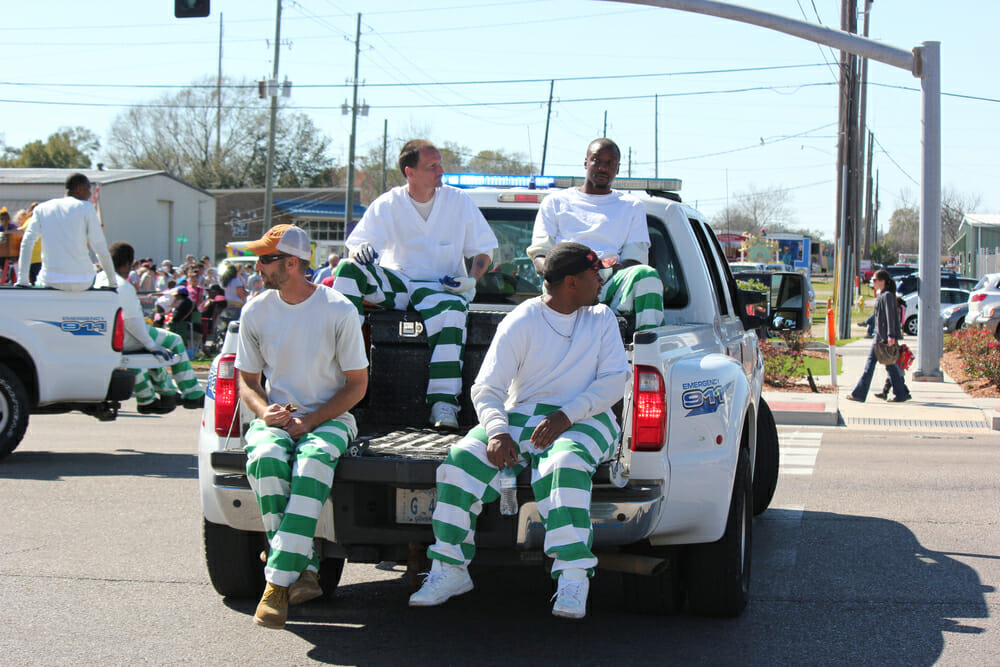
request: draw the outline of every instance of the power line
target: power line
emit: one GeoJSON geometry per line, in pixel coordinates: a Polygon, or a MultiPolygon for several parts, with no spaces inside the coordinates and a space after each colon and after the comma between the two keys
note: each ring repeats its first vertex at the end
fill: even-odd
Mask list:
{"type": "MultiPolygon", "coordinates": [[[[439,81],[382,83],[365,83],[364,87],[372,88],[409,86],[414,87],[431,86],[494,85],[547,83],[553,79],[558,82],[634,79],[681,76],[702,76],[709,75],[823,67],[823,63],[735,68],[671,72],[593,76],[553,77],[526,79],[439,81]]],[[[0,81],[0,85],[24,86],[78,87],[154,89],[168,88],[217,88],[216,84],[116,84],[57,82],[53,83],[0,81]]],[[[296,83],[295,88],[323,89],[328,88],[349,88],[352,84],[302,84],[296,83]]],[[[257,82],[243,84],[225,84],[222,88],[239,89],[256,89],[257,82]]],[[[383,35],[375,31],[371,32],[384,39],[383,35]]]]}

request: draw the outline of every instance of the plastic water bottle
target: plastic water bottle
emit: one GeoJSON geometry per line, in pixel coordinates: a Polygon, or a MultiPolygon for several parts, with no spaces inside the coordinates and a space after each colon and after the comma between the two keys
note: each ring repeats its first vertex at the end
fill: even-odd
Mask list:
{"type": "Polygon", "coordinates": [[[500,483],[500,513],[505,516],[514,516],[518,514],[518,507],[516,481],[516,474],[514,468],[506,467],[501,470],[500,483]]]}

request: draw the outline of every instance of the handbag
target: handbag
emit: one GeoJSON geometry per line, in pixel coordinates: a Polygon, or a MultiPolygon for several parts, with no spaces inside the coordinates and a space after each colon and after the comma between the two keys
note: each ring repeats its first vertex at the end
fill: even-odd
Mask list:
{"type": "Polygon", "coordinates": [[[898,361],[900,353],[900,347],[898,343],[890,345],[888,342],[876,342],[874,348],[876,360],[881,364],[886,365],[893,365],[898,361]]]}

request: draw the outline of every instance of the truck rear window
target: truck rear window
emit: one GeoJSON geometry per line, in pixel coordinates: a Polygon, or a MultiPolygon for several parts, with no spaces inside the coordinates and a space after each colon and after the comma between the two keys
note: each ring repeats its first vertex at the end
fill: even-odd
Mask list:
{"type": "MultiPolygon", "coordinates": [[[[492,267],[478,282],[475,302],[486,304],[515,304],[542,294],[542,278],[538,276],[531,261],[525,252],[530,244],[536,213],[533,209],[485,208],[480,209],[491,226],[498,240],[498,247],[494,254],[492,267]]],[[[688,292],[677,254],[662,221],[655,217],[648,216],[650,240],[649,263],[658,272],[664,285],[664,309],[681,309],[688,305],[688,292]]]]}

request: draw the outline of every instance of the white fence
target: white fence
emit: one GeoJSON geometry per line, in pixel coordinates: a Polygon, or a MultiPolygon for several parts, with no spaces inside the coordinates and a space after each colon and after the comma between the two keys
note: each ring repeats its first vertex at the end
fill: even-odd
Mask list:
{"type": "Polygon", "coordinates": [[[984,274],[995,273],[1000,273],[1000,248],[987,249],[981,247],[978,251],[975,264],[975,278],[981,278],[984,274]]]}

